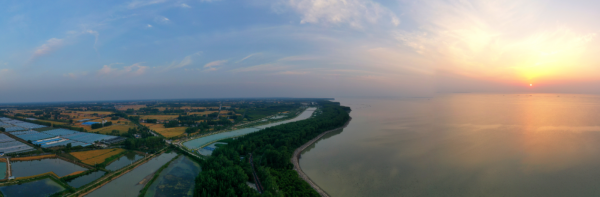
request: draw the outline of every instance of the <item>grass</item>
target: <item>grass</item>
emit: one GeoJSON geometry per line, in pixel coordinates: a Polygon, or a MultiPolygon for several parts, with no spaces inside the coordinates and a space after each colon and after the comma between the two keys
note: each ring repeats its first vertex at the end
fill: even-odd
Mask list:
{"type": "Polygon", "coordinates": [[[180,115],[145,115],[140,117],[142,119],[156,119],[161,121],[175,119],[180,115]]]}
{"type": "Polygon", "coordinates": [[[129,128],[135,128],[135,126],[133,125],[122,125],[118,124],[120,125],[113,125],[106,127],[98,128],[100,129],[91,130],[91,132],[98,132],[102,134],[112,134],[113,129],[114,130],[118,130],[119,132],[119,134],[127,132],[129,128]]]}
{"type": "Polygon", "coordinates": [[[169,128],[165,128],[163,124],[157,124],[143,123],[143,125],[149,127],[150,129],[155,131],[160,134],[166,138],[178,137],[184,134],[187,127],[179,127],[169,128]]]}
{"type": "Polygon", "coordinates": [[[94,150],[78,152],[74,152],[70,153],[72,155],[83,162],[84,163],[91,165],[102,163],[108,158],[112,156],[116,155],[126,150],[119,148],[114,148],[112,149],[106,149],[94,150]]]}

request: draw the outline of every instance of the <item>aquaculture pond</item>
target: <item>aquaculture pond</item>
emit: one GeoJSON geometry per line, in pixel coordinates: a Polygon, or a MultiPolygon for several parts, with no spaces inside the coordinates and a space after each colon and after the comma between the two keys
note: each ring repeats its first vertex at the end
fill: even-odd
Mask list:
{"type": "Polygon", "coordinates": [[[77,188],[87,184],[103,176],[106,172],[102,171],[95,171],[97,172],[93,172],[87,175],[82,176],[72,180],[69,182],[67,184],[75,188],[77,188]]]}
{"type": "Polygon", "coordinates": [[[136,154],[132,152],[131,153],[127,153],[123,155],[123,156],[109,164],[105,169],[106,169],[114,171],[122,168],[134,162],[143,158],[145,157],[142,155],[136,154]]]}
{"type": "Polygon", "coordinates": [[[137,196],[139,192],[144,186],[147,180],[151,179],[154,172],[159,168],[178,155],[175,153],[164,153],[156,157],[127,173],[85,196],[92,197],[103,197],[107,196],[116,197],[122,197],[137,196]]]}
{"type": "Polygon", "coordinates": [[[0,187],[0,190],[5,197],[42,197],[49,196],[55,193],[65,190],[62,186],[49,178],[36,181],[22,184],[0,187]]]}
{"type": "Polygon", "coordinates": [[[47,159],[24,161],[11,161],[12,176],[17,177],[23,177],[32,176],[48,172],[53,172],[60,177],[79,171],[83,171],[87,170],[87,169],[72,163],[56,158],[47,158],[47,159]]]}
{"type": "Polygon", "coordinates": [[[172,196],[176,197],[181,196],[193,196],[195,178],[201,170],[200,165],[193,161],[189,157],[181,156],[174,161],[169,164],[169,166],[162,171],[159,176],[150,186],[146,193],[145,197],[165,197],[172,196]]]}
{"type": "Polygon", "coordinates": [[[4,179],[8,177],[6,177],[7,173],[6,175],[7,170],[7,166],[6,162],[0,162],[0,179],[4,179]]]}
{"type": "Polygon", "coordinates": [[[219,133],[217,134],[191,140],[187,142],[183,143],[183,145],[189,148],[195,149],[203,146],[209,143],[220,140],[248,134],[254,132],[258,131],[265,128],[296,121],[307,119],[311,117],[313,113],[316,108],[308,108],[295,118],[288,120],[272,123],[255,127],[257,128],[248,128],[240,129],[228,132],[219,133]]]}

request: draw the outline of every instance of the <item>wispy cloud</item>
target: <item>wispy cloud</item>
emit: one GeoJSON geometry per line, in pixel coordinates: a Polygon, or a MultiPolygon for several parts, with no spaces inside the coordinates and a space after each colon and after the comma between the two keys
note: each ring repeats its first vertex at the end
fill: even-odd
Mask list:
{"type": "Polygon", "coordinates": [[[128,66],[123,67],[122,69],[114,68],[113,67],[114,64],[105,65],[96,73],[101,76],[118,76],[125,75],[136,76],[143,75],[146,71],[149,68],[146,66],[142,66],[141,63],[135,63],[135,64],[128,66]]]}
{"type": "Polygon", "coordinates": [[[260,65],[253,66],[247,67],[239,68],[231,70],[233,72],[247,72],[266,71],[280,71],[289,68],[289,66],[284,66],[273,64],[262,64],[260,65]]]}
{"type": "Polygon", "coordinates": [[[127,8],[132,9],[133,9],[137,8],[151,5],[156,4],[158,4],[163,3],[168,1],[166,0],[135,0],[129,3],[128,2],[127,8]]]}
{"type": "Polygon", "coordinates": [[[166,17],[162,16],[158,16],[156,17],[155,18],[155,22],[160,23],[169,23],[170,21],[170,19],[166,17]]]}
{"type": "Polygon", "coordinates": [[[55,51],[64,45],[64,39],[52,38],[48,40],[45,43],[40,46],[36,48],[31,58],[31,60],[34,60],[42,56],[50,53],[55,51]]]}
{"type": "Polygon", "coordinates": [[[396,26],[400,24],[400,20],[393,12],[376,2],[369,0],[297,0],[281,0],[278,4],[291,8],[302,15],[301,23],[312,23],[341,24],[348,24],[353,27],[362,28],[365,23],[376,23],[382,20],[392,24],[396,26]]]}
{"type": "Polygon", "coordinates": [[[255,54],[251,54],[247,56],[236,62],[234,63],[239,63],[247,59],[252,57],[253,56],[262,54],[260,53],[253,53],[255,54]]]}
{"type": "Polygon", "coordinates": [[[218,61],[213,61],[208,63],[204,65],[204,68],[208,71],[213,71],[218,69],[217,67],[222,65],[228,62],[228,60],[216,60],[218,61]]]}
{"type": "Polygon", "coordinates": [[[202,54],[202,52],[197,52],[191,55],[187,55],[189,56],[184,57],[182,61],[178,63],[174,62],[170,65],[165,68],[165,70],[175,69],[177,68],[181,68],[189,65],[193,63],[193,57],[198,56],[202,54]]]}
{"type": "Polygon", "coordinates": [[[192,7],[184,3],[183,3],[179,5],[183,8],[192,8],[192,7]]]}

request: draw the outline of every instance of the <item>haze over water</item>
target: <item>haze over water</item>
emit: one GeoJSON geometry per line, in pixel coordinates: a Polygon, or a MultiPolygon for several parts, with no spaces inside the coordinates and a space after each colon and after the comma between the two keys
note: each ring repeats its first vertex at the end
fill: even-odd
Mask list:
{"type": "Polygon", "coordinates": [[[456,94],[432,98],[394,99],[338,99],[342,104],[351,107],[353,120],[343,131],[334,133],[319,141],[302,155],[300,162],[302,169],[311,179],[332,196],[600,196],[600,104],[600,97],[588,95],[525,94],[490,95],[456,94]]]}

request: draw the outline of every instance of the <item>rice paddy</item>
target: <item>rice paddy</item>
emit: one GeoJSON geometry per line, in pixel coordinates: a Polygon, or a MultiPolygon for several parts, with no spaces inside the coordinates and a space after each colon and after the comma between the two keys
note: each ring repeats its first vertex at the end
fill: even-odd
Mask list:
{"type": "Polygon", "coordinates": [[[93,130],[90,132],[98,132],[102,134],[112,134],[113,129],[114,130],[118,130],[119,132],[119,134],[127,132],[129,128],[135,128],[135,126],[133,125],[124,125],[118,124],[120,125],[112,125],[107,127],[103,127],[98,129],[93,130]]]}
{"type": "Polygon", "coordinates": [[[72,155],[83,162],[84,163],[91,165],[102,163],[108,158],[115,155],[119,154],[125,151],[124,149],[119,148],[115,148],[113,149],[106,149],[94,150],[78,152],[74,152],[70,153],[72,155]]]}

